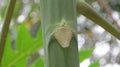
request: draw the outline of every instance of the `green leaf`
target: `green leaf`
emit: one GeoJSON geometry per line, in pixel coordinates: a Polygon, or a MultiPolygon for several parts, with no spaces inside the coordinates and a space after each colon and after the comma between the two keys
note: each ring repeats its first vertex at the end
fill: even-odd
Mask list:
{"type": "Polygon", "coordinates": [[[31,49],[32,54],[35,50],[41,49],[39,48],[43,48],[43,42],[42,33],[42,29],[39,29],[37,33],[37,36],[34,40],[34,46],[32,50],[31,49]]]}
{"type": "Polygon", "coordinates": [[[85,50],[81,50],[79,53],[80,58],[79,56],[80,63],[81,62],[86,59],[90,57],[92,55],[93,49],[89,49],[85,50]]]}
{"type": "MultiPolygon", "coordinates": [[[[35,39],[35,42],[39,42],[42,41],[43,43],[42,36],[42,30],[40,28],[37,33],[37,35],[35,39]]],[[[44,44],[41,44],[41,48],[43,45],[44,44]]]]}
{"type": "Polygon", "coordinates": [[[31,48],[32,45],[33,47],[33,42],[32,37],[31,37],[29,32],[23,23],[18,29],[18,34],[16,39],[16,43],[18,51],[19,54],[20,52],[20,54],[24,52],[25,51],[26,51],[30,48],[31,48]]]}
{"type": "Polygon", "coordinates": [[[2,67],[7,67],[8,65],[12,60],[12,58],[13,60],[15,56],[16,58],[16,54],[13,50],[11,46],[11,42],[10,35],[8,35],[6,45],[5,50],[2,61],[2,67]]]}
{"type": "Polygon", "coordinates": [[[90,67],[99,67],[100,65],[99,64],[99,60],[98,60],[93,63],[88,66],[90,67]]]}
{"type": "Polygon", "coordinates": [[[19,61],[19,63],[17,63],[16,62],[15,67],[26,67],[27,63],[26,65],[28,58],[26,56],[25,58],[19,61]]]}
{"type": "Polygon", "coordinates": [[[16,43],[17,49],[16,51],[13,50],[11,46],[11,42],[10,35],[8,36],[5,49],[4,55],[2,61],[2,67],[10,67],[15,65],[16,63],[21,61],[22,60],[23,60],[28,56],[40,48],[42,43],[42,36],[39,32],[39,37],[41,38],[37,39],[37,41],[33,39],[32,38],[30,35],[29,31],[27,29],[24,24],[21,24],[18,29],[18,34],[16,39],[16,43]]]}
{"type": "Polygon", "coordinates": [[[35,62],[33,65],[33,67],[44,67],[44,63],[43,58],[39,57],[35,62]]]}

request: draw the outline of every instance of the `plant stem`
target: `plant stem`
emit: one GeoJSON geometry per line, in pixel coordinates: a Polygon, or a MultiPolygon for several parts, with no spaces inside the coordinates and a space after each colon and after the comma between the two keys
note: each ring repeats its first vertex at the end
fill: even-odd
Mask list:
{"type": "Polygon", "coordinates": [[[45,55],[45,67],[79,67],[79,58],[78,53],[77,38],[77,34],[76,29],[77,31],[76,26],[77,28],[76,19],[76,0],[41,0],[40,4],[41,6],[41,18],[43,34],[44,39],[45,55]]]}
{"type": "Polygon", "coordinates": [[[116,27],[111,24],[101,16],[88,4],[84,1],[82,0],[77,0],[77,12],[84,15],[86,17],[90,19],[95,23],[99,25],[105,29],[107,31],[120,40],[120,32],[116,27]]]}
{"type": "Polygon", "coordinates": [[[15,6],[16,0],[10,0],[9,6],[7,11],[4,23],[2,30],[1,38],[0,43],[0,64],[1,64],[4,51],[6,40],[9,28],[10,22],[12,17],[13,11],[15,6]]]}

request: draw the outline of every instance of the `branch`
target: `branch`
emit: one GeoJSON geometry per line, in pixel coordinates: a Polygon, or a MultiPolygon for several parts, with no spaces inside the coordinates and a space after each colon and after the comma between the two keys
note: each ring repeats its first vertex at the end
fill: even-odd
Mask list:
{"type": "Polygon", "coordinates": [[[107,31],[120,40],[120,31],[106,20],[101,16],[88,4],[84,1],[82,0],[77,0],[77,12],[84,15],[85,16],[93,21],[95,21],[93,22],[99,25],[105,29],[107,31]]]}
{"type": "Polygon", "coordinates": [[[10,22],[12,17],[13,11],[15,6],[16,0],[10,0],[9,6],[7,11],[4,23],[2,30],[1,38],[0,43],[0,64],[1,64],[4,51],[6,41],[9,28],[10,22]]]}

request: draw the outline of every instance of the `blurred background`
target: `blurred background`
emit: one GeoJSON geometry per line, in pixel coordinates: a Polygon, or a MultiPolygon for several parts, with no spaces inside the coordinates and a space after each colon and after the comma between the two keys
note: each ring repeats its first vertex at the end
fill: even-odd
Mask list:
{"type": "MultiPolygon", "coordinates": [[[[78,45],[79,51],[84,50],[92,50],[91,55],[87,58],[80,62],[80,67],[87,67],[92,63],[98,61],[100,67],[120,67],[120,40],[116,39],[116,38],[106,31],[101,27],[97,25],[89,19],[82,15],[78,15],[77,19],[78,41],[78,45]]],[[[17,1],[14,12],[10,26],[10,31],[9,31],[12,36],[12,45],[13,49],[16,49],[14,42],[15,42],[17,34],[17,28],[15,28],[21,24],[21,23],[25,23],[25,25],[29,31],[32,37],[35,38],[38,31],[41,27],[40,16],[40,0],[17,0],[17,1]]],[[[93,8],[95,10],[102,16],[116,27],[116,28],[120,29],[120,0],[86,0],[86,2],[90,4],[93,8]]],[[[5,16],[5,14],[7,9],[8,3],[9,5],[9,0],[0,0],[0,35],[1,33],[1,32],[5,16]]],[[[44,56],[44,51],[42,47],[39,51],[32,55],[31,54],[32,59],[30,59],[27,66],[30,67],[30,63],[31,63],[39,56],[44,56]]],[[[82,54],[79,55],[82,56],[82,54]]]]}

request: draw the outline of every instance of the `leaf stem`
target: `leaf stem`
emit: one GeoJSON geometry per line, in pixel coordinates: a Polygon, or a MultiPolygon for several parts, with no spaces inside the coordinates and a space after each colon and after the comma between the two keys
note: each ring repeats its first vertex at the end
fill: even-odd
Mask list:
{"type": "Polygon", "coordinates": [[[0,64],[1,64],[4,51],[6,40],[9,29],[9,27],[12,16],[14,9],[16,1],[17,0],[10,0],[9,6],[7,11],[4,23],[2,30],[0,44],[0,64]]]}
{"type": "Polygon", "coordinates": [[[114,26],[109,22],[101,16],[88,4],[84,1],[82,0],[77,0],[77,12],[84,15],[86,17],[93,21],[95,21],[93,22],[99,25],[104,28],[104,29],[110,33],[118,39],[120,40],[120,31],[114,26]]]}

